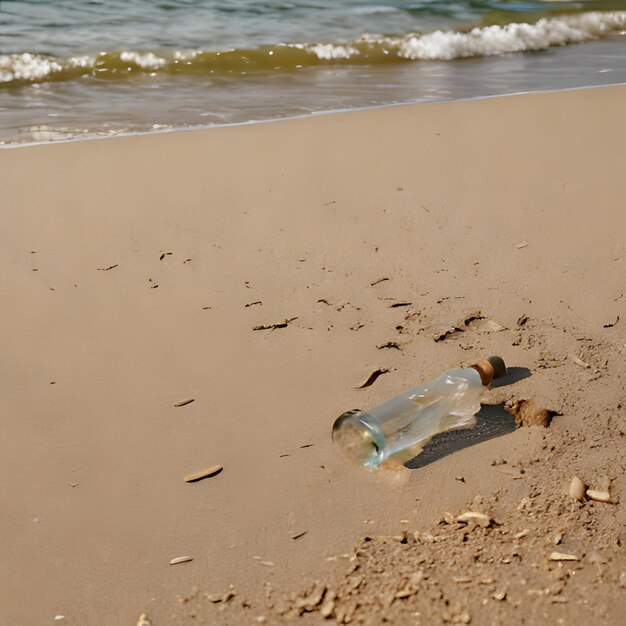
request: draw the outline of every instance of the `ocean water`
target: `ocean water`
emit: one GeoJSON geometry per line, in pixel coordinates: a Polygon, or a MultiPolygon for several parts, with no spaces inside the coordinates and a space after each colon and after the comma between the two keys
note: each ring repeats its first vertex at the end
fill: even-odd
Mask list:
{"type": "Polygon", "coordinates": [[[8,144],[236,123],[396,103],[442,100],[626,82],[626,0],[545,1],[541,0],[262,0],[0,0],[0,143],[8,144]]]}

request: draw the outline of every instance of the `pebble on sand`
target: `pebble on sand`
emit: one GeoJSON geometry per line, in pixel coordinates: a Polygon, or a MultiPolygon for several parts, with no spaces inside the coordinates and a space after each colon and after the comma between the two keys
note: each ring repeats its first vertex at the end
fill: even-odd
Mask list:
{"type": "Polygon", "coordinates": [[[572,499],[582,502],[585,498],[585,485],[583,481],[577,476],[573,476],[570,485],[569,490],[569,494],[572,499]]]}

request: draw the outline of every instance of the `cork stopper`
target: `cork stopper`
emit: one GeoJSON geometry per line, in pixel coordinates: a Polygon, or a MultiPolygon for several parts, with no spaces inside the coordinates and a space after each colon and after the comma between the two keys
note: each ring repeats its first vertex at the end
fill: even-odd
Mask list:
{"type": "Polygon", "coordinates": [[[478,371],[481,377],[482,385],[487,386],[495,379],[504,376],[507,372],[505,364],[502,358],[497,356],[493,356],[481,359],[475,365],[471,366],[478,371]]]}
{"type": "Polygon", "coordinates": [[[497,356],[493,356],[486,358],[493,368],[494,372],[493,378],[495,379],[500,378],[506,375],[507,371],[506,365],[501,357],[497,356]]]}

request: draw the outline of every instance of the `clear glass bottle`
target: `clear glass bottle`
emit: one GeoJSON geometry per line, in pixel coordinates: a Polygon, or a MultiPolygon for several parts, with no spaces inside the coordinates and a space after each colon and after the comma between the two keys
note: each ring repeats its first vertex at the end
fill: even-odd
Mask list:
{"type": "Polygon", "coordinates": [[[501,357],[489,357],[470,367],[452,369],[435,379],[407,391],[368,411],[352,410],[341,415],[333,425],[332,438],[348,456],[359,464],[368,467],[375,467],[386,461],[404,463],[416,456],[433,436],[446,431],[470,427],[475,424],[475,415],[480,409],[480,400],[487,386],[495,379],[507,373],[505,365],[501,357]]]}

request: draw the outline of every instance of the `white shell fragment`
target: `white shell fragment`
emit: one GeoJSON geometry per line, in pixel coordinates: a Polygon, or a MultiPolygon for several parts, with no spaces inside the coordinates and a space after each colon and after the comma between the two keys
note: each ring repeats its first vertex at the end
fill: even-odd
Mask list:
{"type": "Polygon", "coordinates": [[[489,516],[483,513],[469,511],[461,514],[456,519],[457,522],[465,523],[474,522],[479,525],[486,528],[491,524],[492,520],[489,516]]]}
{"type": "Polygon", "coordinates": [[[189,483],[198,481],[204,478],[216,476],[218,474],[223,470],[223,466],[219,465],[215,465],[207,469],[201,470],[188,475],[184,477],[184,481],[189,483]]]}
{"type": "Polygon", "coordinates": [[[585,369],[589,369],[591,366],[590,364],[584,361],[574,354],[570,354],[569,357],[572,362],[580,367],[581,367],[585,369]]]}
{"type": "Polygon", "coordinates": [[[552,552],[549,557],[550,560],[555,561],[579,561],[578,557],[572,554],[557,552],[552,552]]]}
{"type": "Polygon", "coordinates": [[[605,503],[611,503],[612,501],[609,492],[599,491],[588,489],[586,492],[587,497],[592,500],[605,503]]]}
{"type": "Polygon", "coordinates": [[[192,561],[194,557],[190,556],[182,556],[174,558],[170,561],[170,565],[173,565],[185,562],[192,561]]]}

